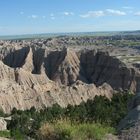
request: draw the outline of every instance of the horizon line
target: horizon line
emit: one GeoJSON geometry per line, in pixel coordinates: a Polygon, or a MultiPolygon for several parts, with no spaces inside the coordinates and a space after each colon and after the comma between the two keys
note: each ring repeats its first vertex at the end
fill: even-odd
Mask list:
{"type": "Polygon", "coordinates": [[[84,33],[82,34],[87,33],[106,33],[113,32],[111,33],[116,32],[116,33],[119,32],[133,32],[140,31],[140,29],[136,29],[138,30],[112,30],[98,31],[88,31],[74,32],[51,32],[45,33],[47,32],[42,33],[44,32],[40,33],[30,33],[16,34],[12,34],[0,35],[0,37],[10,37],[14,36],[12,37],[17,36],[30,36],[45,35],[55,35],[64,34],[62,35],[71,34],[80,34],[84,33]]]}

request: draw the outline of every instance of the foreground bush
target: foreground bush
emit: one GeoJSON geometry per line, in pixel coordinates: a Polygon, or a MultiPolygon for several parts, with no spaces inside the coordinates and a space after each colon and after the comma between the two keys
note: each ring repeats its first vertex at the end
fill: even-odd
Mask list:
{"type": "Polygon", "coordinates": [[[88,140],[92,139],[97,140],[102,140],[102,139],[106,134],[110,133],[114,134],[115,133],[115,129],[111,127],[109,127],[96,123],[91,123],[93,124],[88,123],[76,124],[71,124],[71,122],[69,121],[58,121],[55,123],[46,123],[39,129],[38,136],[38,140],[88,140]]]}
{"type": "Polygon", "coordinates": [[[8,138],[12,137],[11,136],[9,131],[0,131],[0,137],[8,138]]]}
{"type": "Polygon", "coordinates": [[[96,137],[97,139],[105,133],[107,128],[102,126],[110,126],[115,128],[123,117],[128,113],[127,106],[128,101],[132,98],[133,95],[129,93],[117,93],[115,94],[114,94],[111,100],[103,96],[97,96],[92,100],[88,100],[87,102],[83,102],[79,105],[74,105],[76,106],[69,105],[65,108],[60,107],[58,104],[54,104],[52,107],[41,109],[43,110],[37,111],[33,106],[30,110],[20,111],[22,110],[17,110],[14,108],[11,115],[12,115],[12,119],[8,124],[8,128],[11,132],[11,136],[15,139],[15,137],[19,139],[23,138],[26,139],[26,137],[30,137],[34,139],[39,139],[37,133],[37,132],[40,128],[40,131],[45,133],[45,135],[42,133],[42,140],[47,134],[47,138],[54,139],[60,138],[59,139],[59,140],[63,140],[64,137],[66,139],[64,140],[70,139],[74,139],[75,136],[77,140],[79,136],[85,137],[87,138],[91,136],[92,137],[96,137]],[[62,124],[56,120],[67,119],[66,123],[62,124]],[[42,124],[47,121],[47,125],[43,127],[42,124]],[[44,129],[49,131],[41,131],[41,129],[44,129]],[[100,125],[97,127],[97,123],[98,124],[102,124],[100,128],[100,125]],[[54,125],[54,122],[57,122],[56,125],[54,125]],[[97,133],[99,129],[100,133],[97,133]],[[76,125],[73,124],[78,124],[76,125]],[[66,128],[64,129],[61,128],[66,128]]]}

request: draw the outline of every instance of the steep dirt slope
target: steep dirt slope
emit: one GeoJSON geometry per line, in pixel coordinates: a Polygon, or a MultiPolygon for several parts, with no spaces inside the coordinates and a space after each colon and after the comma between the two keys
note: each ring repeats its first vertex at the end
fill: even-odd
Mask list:
{"type": "Polygon", "coordinates": [[[26,109],[34,106],[39,109],[45,106],[50,106],[55,103],[57,103],[64,107],[69,104],[77,104],[88,99],[93,99],[95,95],[104,95],[110,98],[115,90],[126,90],[139,91],[139,80],[140,76],[139,72],[132,67],[129,67],[116,58],[111,56],[105,52],[101,52],[93,50],[79,50],[63,48],[64,49],[54,50],[46,48],[33,46],[15,46],[4,47],[0,47],[0,81],[1,79],[0,88],[0,106],[5,112],[9,112],[13,107],[20,109],[26,109]]]}

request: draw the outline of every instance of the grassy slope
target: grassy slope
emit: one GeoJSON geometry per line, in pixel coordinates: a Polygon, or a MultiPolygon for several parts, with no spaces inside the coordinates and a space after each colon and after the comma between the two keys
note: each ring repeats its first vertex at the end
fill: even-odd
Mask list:
{"type": "Polygon", "coordinates": [[[72,124],[68,121],[57,121],[57,122],[53,124],[49,123],[45,123],[40,129],[39,132],[38,136],[39,135],[40,140],[45,140],[45,139],[49,140],[57,138],[63,140],[87,140],[91,139],[98,140],[102,140],[105,136],[107,134],[112,133],[110,134],[115,134],[115,129],[111,127],[106,126],[96,123],[88,123],[76,124],[72,124]]]}

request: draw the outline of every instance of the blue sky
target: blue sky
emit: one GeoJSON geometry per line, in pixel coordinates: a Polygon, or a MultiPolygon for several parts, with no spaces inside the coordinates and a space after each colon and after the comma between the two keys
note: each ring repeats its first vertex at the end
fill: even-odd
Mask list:
{"type": "Polygon", "coordinates": [[[71,32],[104,31],[109,31],[132,30],[140,30],[140,0],[0,0],[0,35],[11,35],[22,34],[45,33],[71,32]]]}

